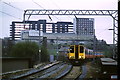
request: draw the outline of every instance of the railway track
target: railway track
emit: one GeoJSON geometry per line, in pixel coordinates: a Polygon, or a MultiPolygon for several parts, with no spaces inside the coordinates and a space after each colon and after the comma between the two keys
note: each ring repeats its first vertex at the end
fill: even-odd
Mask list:
{"type": "Polygon", "coordinates": [[[70,72],[65,75],[60,79],[63,80],[68,80],[66,79],[70,80],[69,79],[75,80],[80,76],[82,72],[81,71],[81,67],[79,66],[73,66],[70,72]]]}
{"type": "Polygon", "coordinates": [[[51,67],[57,64],[62,63],[60,62],[55,62],[53,63],[45,64],[36,68],[27,69],[23,70],[14,71],[5,73],[2,74],[2,79],[13,79],[14,80],[23,78],[29,75],[31,75],[46,69],[51,67]]]}
{"type": "Polygon", "coordinates": [[[36,65],[32,68],[19,70],[8,72],[0,74],[2,77],[3,78],[8,78],[12,77],[26,73],[34,70],[37,69],[41,68],[47,65],[48,64],[50,63],[42,63],[38,65],[36,65]]]}
{"type": "Polygon", "coordinates": [[[82,68],[81,70],[82,67],[78,66],[72,66],[71,64],[59,62],[57,62],[55,63],[49,64],[39,68],[35,69],[33,69],[24,73],[22,73],[19,75],[10,76],[9,79],[14,80],[26,79],[35,80],[40,80],[38,79],[43,80],[47,80],[45,79],[49,80],[52,79],[57,80],[61,80],[70,79],[74,80],[78,78],[81,74],[82,72],[81,73],[82,68]]]}

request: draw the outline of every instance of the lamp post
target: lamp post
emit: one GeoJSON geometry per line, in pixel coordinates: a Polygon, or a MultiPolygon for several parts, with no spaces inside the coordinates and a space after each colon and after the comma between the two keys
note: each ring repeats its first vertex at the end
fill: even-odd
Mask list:
{"type": "MultiPolygon", "coordinates": [[[[95,54],[95,49],[96,45],[95,47],[96,43],[96,39],[95,34],[95,30],[94,28],[93,32],[89,32],[92,33],[93,33],[93,58],[95,54]]],[[[94,57],[93,60],[94,62],[94,57]]]]}
{"type": "Polygon", "coordinates": [[[39,62],[41,62],[41,54],[40,43],[40,27],[39,30],[39,56],[38,54],[39,58],[39,62]]]}
{"type": "Polygon", "coordinates": [[[58,59],[58,36],[57,38],[57,42],[56,40],[57,46],[57,53],[56,51],[57,57],[57,61],[58,59]]]}
{"type": "MultiPolygon", "coordinates": [[[[95,54],[96,40],[95,34],[95,30],[94,28],[93,34],[94,38],[93,42],[93,57],[95,54]]],[[[94,56],[93,58],[93,62],[94,60],[94,56]]]]}
{"type": "Polygon", "coordinates": [[[115,50],[114,47],[115,49],[114,43],[115,45],[114,40],[114,36],[115,38],[114,33],[114,29],[109,29],[107,30],[112,30],[113,32],[113,47],[112,45],[113,49],[113,53],[112,57],[115,58],[115,50]]]}

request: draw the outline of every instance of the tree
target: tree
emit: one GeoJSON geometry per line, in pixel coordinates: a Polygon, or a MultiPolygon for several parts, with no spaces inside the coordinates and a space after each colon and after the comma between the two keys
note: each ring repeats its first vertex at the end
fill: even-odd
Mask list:
{"type": "Polygon", "coordinates": [[[48,53],[47,49],[43,44],[41,47],[41,61],[44,62],[48,61],[49,54],[48,53]]]}
{"type": "Polygon", "coordinates": [[[20,42],[16,44],[12,47],[11,54],[9,54],[13,57],[26,57],[33,58],[33,56],[34,56],[38,53],[39,47],[35,42],[26,41],[24,42],[20,42]]]}
{"type": "Polygon", "coordinates": [[[43,62],[48,61],[49,53],[48,55],[47,44],[47,38],[45,37],[43,37],[43,42],[41,48],[41,61],[43,62]]]}

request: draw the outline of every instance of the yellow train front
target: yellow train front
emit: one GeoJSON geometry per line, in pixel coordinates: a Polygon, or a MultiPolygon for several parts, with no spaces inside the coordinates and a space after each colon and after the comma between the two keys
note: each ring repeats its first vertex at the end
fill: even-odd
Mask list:
{"type": "Polygon", "coordinates": [[[85,58],[85,49],[83,45],[70,45],[70,48],[68,50],[68,55],[67,53],[69,61],[73,64],[82,64],[84,62],[85,58]]]}

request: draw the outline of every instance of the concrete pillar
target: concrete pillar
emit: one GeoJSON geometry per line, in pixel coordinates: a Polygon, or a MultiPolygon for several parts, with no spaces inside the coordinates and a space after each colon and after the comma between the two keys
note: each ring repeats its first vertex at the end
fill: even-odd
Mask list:
{"type": "Polygon", "coordinates": [[[52,33],[55,33],[55,24],[53,22],[52,27],[52,33]]]}

